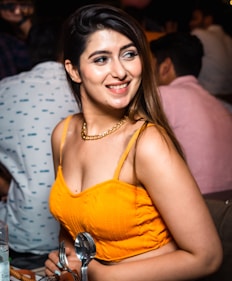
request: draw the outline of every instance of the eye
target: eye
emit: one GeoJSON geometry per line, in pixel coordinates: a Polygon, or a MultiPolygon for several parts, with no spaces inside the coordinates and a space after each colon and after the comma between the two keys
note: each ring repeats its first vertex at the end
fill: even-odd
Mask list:
{"type": "Polygon", "coordinates": [[[122,58],[127,60],[131,60],[135,58],[137,55],[138,57],[138,52],[135,50],[130,50],[128,51],[127,51],[122,54],[122,58]]]}
{"type": "Polygon", "coordinates": [[[101,65],[104,64],[108,61],[108,57],[106,56],[103,56],[99,57],[94,58],[93,62],[94,60],[94,63],[101,65]]]}

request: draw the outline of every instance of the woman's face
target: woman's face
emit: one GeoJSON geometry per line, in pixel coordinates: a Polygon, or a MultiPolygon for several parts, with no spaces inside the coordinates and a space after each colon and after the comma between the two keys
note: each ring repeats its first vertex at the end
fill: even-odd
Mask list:
{"type": "Polygon", "coordinates": [[[80,85],[81,95],[83,107],[85,106],[86,101],[94,106],[98,103],[100,106],[104,105],[110,108],[121,109],[126,107],[134,97],[140,85],[141,81],[142,70],[141,61],[136,48],[130,39],[115,31],[107,29],[97,31],[90,36],[85,50],[80,57],[80,71],[79,75],[75,71],[76,75],[73,80],[81,84],[80,85]]]}

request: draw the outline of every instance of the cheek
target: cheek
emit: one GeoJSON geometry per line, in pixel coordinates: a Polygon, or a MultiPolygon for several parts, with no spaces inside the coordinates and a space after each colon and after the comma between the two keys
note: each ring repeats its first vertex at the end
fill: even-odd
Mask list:
{"type": "Polygon", "coordinates": [[[107,73],[108,73],[106,69],[107,68],[89,68],[85,70],[82,70],[81,72],[82,80],[84,80],[85,79],[88,83],[88,81],[97,82],[103,78],[104,78],[107,73]]]}
{"type": "Polygon", "coordinates": [[[127,65],[127,71],[134,77],[141,78],[142,74],[142,66],[140,60],[139,62],[132,64],[127,65]]]}

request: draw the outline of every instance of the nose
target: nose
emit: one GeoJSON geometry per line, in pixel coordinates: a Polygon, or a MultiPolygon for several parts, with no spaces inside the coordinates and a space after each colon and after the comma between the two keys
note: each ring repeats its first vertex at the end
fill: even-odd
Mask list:
{"type": "Polygon", "coordinates": [[[126,68],[125,67],[122,62],[118,59],[114,60],[112,62],[111,70],[111,74],[114,78],[118,78],[120,80],[126,79],[125,78],[127,74],[126,68]]]}
{"type": "Polygon", "coordinates": [[[14,13],[18,15],[21,14],[21,9],[20,5],[16,5],[14,11],[14,13]]]}

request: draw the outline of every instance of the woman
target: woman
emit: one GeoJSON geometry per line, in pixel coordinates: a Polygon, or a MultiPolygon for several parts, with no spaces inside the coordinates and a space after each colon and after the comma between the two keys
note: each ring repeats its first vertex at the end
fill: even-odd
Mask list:
{"type": "MultiPolygon", "coordinates": [[[[50,195],[50,207],[52,214],[61,222],[60,239],[65,241],[70,268],[80,271],[80,262],[77,258],[73,246],[77,233],[84,231],[89,232],[95,240],[97,251],[96,259],[89,263],[88,276],[90,281],[129,280],[189,280],[212,273],[219,267],[222,257],[221,244],[210,215],[199,190],[185,162],[178,142],[168,124],[161,107],[154,79],[149,47],[141,27],[130,17],[119,9],[104,5],[89,5],[81,8],[71,15],[64,29],[64,63],[68,78],[77,102],[81,107],[83,113],[74,115],[59,123],[53,131],[52,142],[55,169],[58,173],[50,195]]],[[[51,275],[59,272],[57,252],[52,252],[46,262],[46,274],[51,275]]]]}

